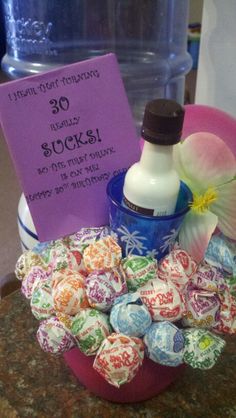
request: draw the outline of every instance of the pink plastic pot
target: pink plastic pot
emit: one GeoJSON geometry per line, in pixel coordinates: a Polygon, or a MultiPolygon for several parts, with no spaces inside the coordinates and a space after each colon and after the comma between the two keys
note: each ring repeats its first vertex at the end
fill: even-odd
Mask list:
{"type": "MultiPolygon", "coordinates": [[[[81,353],[79,349],[75,348],[64,354],[65,361],[82,384],[95,394],[105,399],[115,402],[123,403],[143,401],[157,395],[166,388],[180,376],[185,366],[173,367],[166,367],[155,363],[149,359],[145,358],[143,365],[134,379],[129,383],[118,389],[109,384],[92,368],[94,357],[88,357],[81,353]]],[[[182,137],[185,138],[192,133],[201,131],[210,132],[222,138],[236,156],[236,119],[221,111],[211,107],[200,105],[187,105],[182,137]]]]}
{"type": "Polygon", "coordinates": [[[78,348],[74,348],[64,354],[64,358],[66,362],[80,382],[93,393],[105,399],[113,402],[124,403],[137,402],[149,399],[159,393],[180,376],[185,367],[184,365],[176,367],[170,367],[162,366],[146,358],[145,359],[142,366],[135,377],[131,382],[124,385],[119,388],[114,387],[105,381],[93,368],[94,357],[85,356],[78,348]]]}

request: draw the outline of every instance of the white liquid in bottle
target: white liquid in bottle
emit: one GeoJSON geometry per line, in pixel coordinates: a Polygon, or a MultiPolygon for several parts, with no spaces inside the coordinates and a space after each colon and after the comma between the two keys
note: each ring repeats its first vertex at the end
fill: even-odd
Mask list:
{"type": "Polygon", "coordinates": [[[123,201],[124,205],[135,211],[144,215],[153,216],[162,216],[174,214],[180,186],[180,181],[178,175],[173,166],[173,147],[180,139],[182,129],[184,114],[184,109],[178,104],[171,100],[159,99],[148,103],[146,107],[145,112],[142,130],[142,135],[145,140],[143,150],[140,161],[131,166],[126,174],[124,186],[124,196],[123,201]]]}

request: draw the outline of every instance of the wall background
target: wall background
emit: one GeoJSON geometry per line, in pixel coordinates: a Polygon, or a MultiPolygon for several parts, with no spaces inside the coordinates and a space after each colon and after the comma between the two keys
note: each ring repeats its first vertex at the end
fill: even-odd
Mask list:
{"type": "Polygon", "coordinates": [[[202,18],[203,0],[190,0],[189,20],[189,23],[201,22],[202,18]]]}

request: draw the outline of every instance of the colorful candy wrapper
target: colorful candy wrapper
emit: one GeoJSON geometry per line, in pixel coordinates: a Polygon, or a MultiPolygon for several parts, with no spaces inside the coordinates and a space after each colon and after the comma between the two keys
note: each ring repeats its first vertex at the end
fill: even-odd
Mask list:
{"type": "Polygon", "coordinates": [[[15,270],[15,274],[16,276],[19,280],[23,280],[28,274],[32,268],[38,267],[44,270],[47,270],[47,267],[44,262],[42,258],[37,254],[30,250],[29,250],[25,252],[19,257],[19,258],[16,264],[15,270]]]}
{"type": "Polygon", "coordinates": [[[232,334],[230,335],[236,334],[236,300],[232,294],[231,293],[229,287],[226,287],[225,291],[219,294],[220,304],[219,316],[219,320],[217,324],[214,328],[214,331],[225,334],[232,334]]]}
{"type": "Polygon", "coordinates": [[[22,293],[27,299],[31,299],[34,288],[39,284],[48,280],[49,278],[47,271],[45,270],[41,267],[35,266],[36,267],[31,267],[27,274],[24,278],[22,282],[21,289],[22,293]]]}
{"type": "Polygon", "coordinates": [[[34,246],[32,250],[34,253],[40,255],[38,256],[42,256],[46,250],[49,246],[53,245],[54,241],[49,241],[45,242],[39,242],[34,246]]]}
{"type": "Polygon", "coordinates": [[[84,251],[83,256],[85,267],[88,271],[88,272],[92,272],[94,270],[109,270],[118,267],[121,260],[121,249],[115,240],[115,239],[110,236],[104,238],[97,241],[93,244],[90,244],[84,251]]]}
{"type": "Polygon", "coordinates": [[[193,276],[197,269],[197,264],[186,251],[179,249],[174,249],[165,257],[162,260],[159,264],[158,271],[158,277],[164,280],[171,280],[180,291],[183,289],[193,276]]]}
{"type": "Polygon", "coordinates": [[[57,319],[61,322],[66,329],[71,333],[72,321],[73,323],[74,316],[69,315],[59,312],[57,312],[56,315],[57,319]]]}
{"type": "Polygon", "coordinates": [[[197,289],[189,285],[186,290],[185,297],[185,306],[186,310],[182,321],[184,326],[203,328],[211,328],[216,325],[219,319],[220,305],[220,300],[217,293],[210,292],[206,290],[197,289]]]}
{"type": "Polygon", "coordinates": [[[73,348],[76,344],[75,340],[73,337],[63,325],[56,317],[52,317],[41,322],[37,332],[37,339],[39,343],[41,348],[46,352],[57,354],[61,354],[73,348]]]}
{"type": "Polygon", "coordinates": [[[69,254],[70,252],[75,259],[77,264],[77,271],[79,271],[83,276],[87,276],[88,273],[85,267],[83,259],[83,252],[84,248],[88,245],[81,245],[79,240],[78,242],[77,234],[79,236],[79,232],[77,233],[63,238],[63,244],[68,248],[69,254]]]}
{"type": "Polygon", "coordinates": [[[85,268],[83,260],[83,256],[82,251],[78,249],[76,245],[72,245],[75,243],[71,242],[70,241],[71,246],[69,246],[68,247],[67,242],[65,237],[63,240],[63,245],[65,245],[68,249],[70,256],[72,260],[72,263],[76,262],[76,267],[73,267],[73,263],[72,265],[72,269],[77,271],[83,275],[83,276],[87,276],[87,272],[85,268]]]}
{"type": "Polygon", "coordinates": [[[47,319],[55,314],[53,303],[51,284],[51,280],[47,280],[36,285],[33,291],[31,301],[31,310],[33,315],[39,320],[47,319]]]}
{"type": "Polygon", "coordinates": [[[59,283],[63,280],[76,277],[80,279],[78,280],[84,281],[84,276],[83,276],[79,273],[72,270],[66,269],[55,272],[54,272],[51,277],[51,284],[53,289],[55,289],[59,283]]]}
{"type": "Polygon", "coordinates": [[[71,315],[75,315],[81,309],[89,307],[89,305],[86,294],[85,287],[84,278],[81,274],[77,272],[73,272],[69,270],[65,270],[58,273],[52,277],[53,294],[54,307],[55,311],[61,312],[65,314],[71,315]]]}
{"type": "Polygon", "coordinates": [[[111,332],[111,329],[108,316],[104,313],[98,311],[94,309],[88,308],[90,309],[83,309],[73,318],[71,326],[71,331],[75,338],[80,349],[84,354],[88,355],[93,355],[97,352],[103,341],[111,332]]]}
{"type": "Polygon", "coordinates": [[[160,364],[167,366],[175,367],[183,363],[184,345],[184,339],[182,331],[173,324],[164,320],[163,322],[153,323],[146,333],[144,337],[144,343],[147,349],[147,354],[150,359],[160,364]]]}
{"type": "Polygon", "coordinates": [[[110,228],[106,226],[102,227],[84,228],[83,228],[78,232],[67,237],[63,239],[70,250],[75,250],[79,251],[83,253],[84,249],[89,245],[94,243],[98,240],[105,237],[110,234],[110,228]]]}
{"type": "Polygon", "coordinates": [[[171,321],[176,321],[181,318],[184,310],[184,306],[183,301],[181,295],[178,290],[172,282],[166,282],[163,280],[157,278],[148,282],[145,286],[141,287],[138,291],[140,297],[142,301],[147,307],[154,321],[161,321],[166,320],[171,321]]]}
{"type": "Polygon", "coordinates": [[[225,280],[226,284],[229,289],[231,294],[234,298],[235,300],[236,298],[236,276],[234,277],[226,277],[225,280]]]}
{"type": "Polygon", "coordinates": [[[202,263],[198,268],[191,281],[194,286],[199,289],[202,289],[207,291],[214,292],[218,293],[224,291],[226,285],[224,277],[221,271],[215,267],[210,265],[206,263],[202,263]]]}
{"type": "Polygon", "coordinates": [[[139,296],[135,293],[130,293],[124,295],[117,298],[114,305],[111,310],[110,317],[110,322],[114,330],[119,333],[134,337],[142,337],[146,333],[152,322],[151,316],[146,306],[142,302],[139,296]]]}
{"type": "Polygon", "coordinates": [[[135,291],[139,288],[144,285],[150,280],[154,279],[157,275],[157,262],[154,258],[147,256],[136,256],[132,255],[127,257],[122,260],[122,267],[125,273],[128,287],[129,291],[135,291]]]}
{"type": "Polygon", "coordinates": [[[85,281],[86,292],[90,306],[97,309],[105,312],[109,310],[113,304],[116,297],[128,292],[126,281],[124,276],[120,269],[113,269],[108,271],[96,270],[89,274],[85,281]]]}
{"type": "Polygon", "coordinates": [[[122,385],[129,382],[134,378],[143,362],[144,356],[144,346],[142,340],[137,338],[125,336],[126,335],[113,333],[104,340],[97,354],[92,367],[110,384],[118,388],[122,385]]]}
{"type": "Polygon", "coordinates": [[[227,273],[232,276],[236,276],[236,242],[226,237],[222,234],[217,235],[213,235],[209,243],[207,250],[205,254],[205,260],[210,264],[222,269],[227,273]]]}
{"type": "Polygon", "coordinates": [[[77,265],[76,270],[77,271],[85,277],[88,275],[86,274],[88,274],[84,264],[83,257],[82,253],[80,251],[74,250],[70,250],[70,252],[76,261],[77,265]]]}
{"type": "Polygon", "coordinates": [[[59,240],[54,240],[42,243],[37,243],[33,249],[33,252],[39,255],[47,265],[51,262],[52,257],[51,252],[52,250],[58,248],[60,249],[64,245],[62,239],[57,239],[59,240]]]}
{"type": "Polygon", "coordinates": [[[46,249],[42,254],[44,261],[48,263],[51,267],[53,272],[55,272],[66,269],[69,269],[73,271],[86,271],[82,262],[82,255],[78,252],[72,253],[66,246],[62,240],[55,241],[49,246],[46,249]]]}
{"type": "Polygon", "coordinates": [[[201,329],[191,329],[184,330],[183,333],[185,342],[184,355],[184,362],[194,368],[202,369],[203,370],[212,368],[215,364],[223,349],[225,345],[225,341],[219,337],[208,331],[201,329]]]}

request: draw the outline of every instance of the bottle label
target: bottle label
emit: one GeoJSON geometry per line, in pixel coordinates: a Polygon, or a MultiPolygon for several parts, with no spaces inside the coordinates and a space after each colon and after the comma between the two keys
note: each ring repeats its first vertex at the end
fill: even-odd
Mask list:
{"type": "Polygon", "coordinates": [[[135,204],[131,202],[124,196],[123,199],[123,205],[136,212],[147,216],[165,216],[169,215],[174,212],[170,210],[166,210],[166,208],[161,208],[161,207],[153,209],[147,208],[142,207],[135,204]]]}
{"type": "Polygon", "coordinates": [[[126,206],[130,209],[138,213],[149,216],[154,216],[154,209],[150,209],[139,206],[130,202],[124,195],[123,200],[123,202],[125,206],[126,206]]]}

